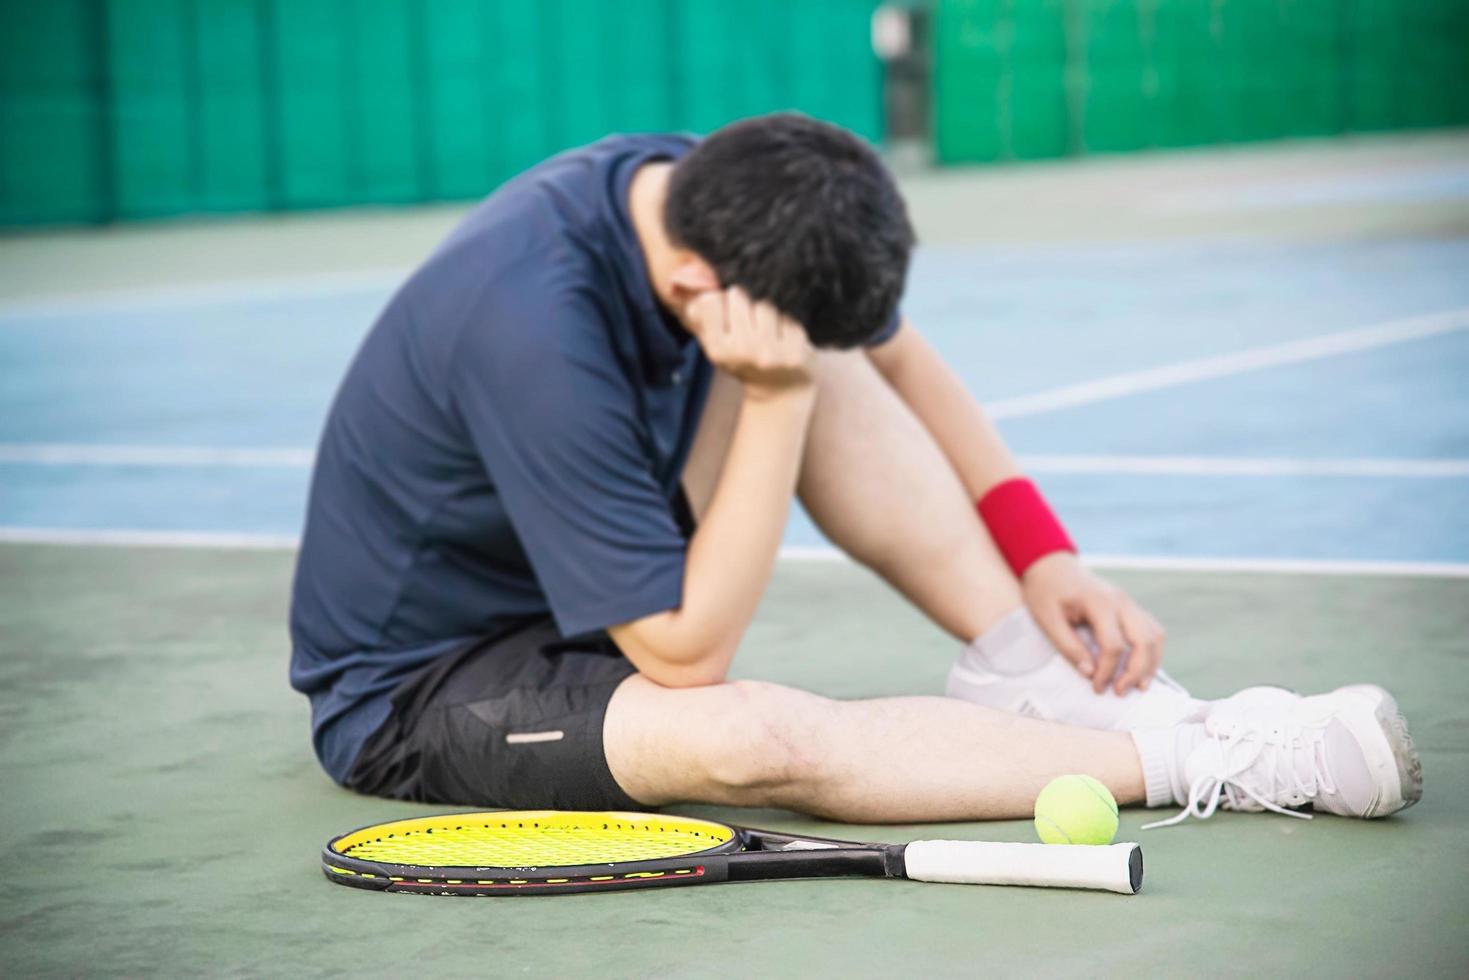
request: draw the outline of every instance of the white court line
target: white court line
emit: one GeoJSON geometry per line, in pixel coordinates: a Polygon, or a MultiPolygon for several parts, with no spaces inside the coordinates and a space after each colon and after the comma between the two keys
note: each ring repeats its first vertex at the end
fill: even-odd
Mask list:
{"type": "Polygon", "coordinates": [[[217,532],[84,529],[0,526],[0,543],[84,546],[149,547],[193,549],[197,548],[250,551],[292,550],[298,546],[299,536],[247,533],[221,533],[217,532]]]}
{"type": "Polygon", "coordinates": [[[1469,329],[1469,308],[1461,308],[1275,345],[1266,346],[1134,372],[1130,372],[986,404],[987,415],[995,419],[1023,417],[1278,366],[1302,363],[1343,354],[1363,351],[1469,329]]]}
{"type": "Polygon", "coordinates": [[[1424,577],[1469,578],[1469,563],[1445,562],[1414,562],[1359,560],[1329,560],[1112,555],[1097,554],[1084,556],[1086,565],[1103,569],[1251,574],[1424,577]]]}
{"type": "MultiPolygon", "coordinates": [[[[1357,561],[1110,555],[1083,555],[1087,565],[1107,569],[1171,571],[1213,573],[1259,573],[1289,575],[1380,575],[1384,576],[1469,578],[1469,563],[1433,562],[1357,561]]],[[[0,526],[0,544],[37,544],[71,546],[101,546],[236,550],[243,551],[290,551],[299,545],[295,535],[131,530],[86,530],[0,526]]],[[[832,546],[793,546],[780,549],[780,560],[798,563],[850,562],[850,558],[832,546]]]]}
{"type": "MultiPolygon", "coordinates": [[[[1214,573],[1256,573],[1290,575],[1380,575],[1384,576],[1469,578],[1469,563],[1342,560],[1145,556],[1090,554],[1081,556],[1087,566],[1103,569],[1172,571],[1214,573]]],[[[851,561],[842,551],[830,546],[783,547],[780,552],[781,560],[797,563],[845,562],[851,561]]]]}
{"type": "Polygon", "coordinates": [[[1022,455],[1019,459],[1023,469],[1032,473],[1122,475],[1235,476],[1383,477],[1390,478],[1469,478],[1469,459],[1319,458],[1271,458],[1131,455],[1022,455]]]}
{"type": "Polygon", "coordinates": [[[310,468],[314,459],[314,451],[307,449],[264,447],[211,447],[154,445],[42,443],[0,443],[0,463],[51,465],[137,466],[152,467],[275,467],[310,468]]]}
{"type": "Polygon", "coordinates": [[[195,306],[283,301],[371,291],[389,291],[405,280],[413,269],[406,267],[383,267],[329,275],[275,277],[143,290],[125,290],[40,298],[0,304],[0,326],[6,325],[6,321],[45,317],[97,316],[107,314],[128,314],[185,309],[195,306]]]}
{"type": "MultiPolygon", "coordinates": [[[[1448,459],[1207,457],[1203,456],[1044,454],[1019,456],[1022,467],[1031,473],[1121,475],[1370,477],[1393,478],[1469,478],[1469,459],[1448,459]]],[[[310,468],[315,454],[309,449],[278,447],[225,447],[51,443],[0,443],[0,464],[179,468],[202,467],[270,468],[310,468]]]]}

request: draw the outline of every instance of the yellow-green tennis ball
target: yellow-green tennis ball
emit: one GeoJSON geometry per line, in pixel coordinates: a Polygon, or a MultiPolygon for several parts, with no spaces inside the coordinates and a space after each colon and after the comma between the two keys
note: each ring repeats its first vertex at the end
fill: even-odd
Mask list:
{"type": "Polygon", "coordinates": [[[1053,780],[1041,791],[1036,800],[1034,824],[1040,839],[1047,844],[1083,844],[1100,845],[1112,843],[1118,828],[1118,809],[1115,799],[1104,785],[1091,776],[1074,774],[1061,776],[1053,780]]]}

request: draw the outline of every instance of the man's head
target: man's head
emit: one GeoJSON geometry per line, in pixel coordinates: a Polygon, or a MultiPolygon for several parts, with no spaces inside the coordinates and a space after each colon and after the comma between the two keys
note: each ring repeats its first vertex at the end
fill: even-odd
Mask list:
{"type": "Polygon", "coordinates": [[[672,169],[664,210],[664,225],[671,244],[708,264],[703,279],[696,268],[674,276],[673,287],[692,294],[707,287],[710,269],[718,287],[742,287],[755,299],[767,301],[805,326],[811,342],[820,347],[846,348],[860,345],[878,333],[894,315],[904,285],[914,236],[901,195],[879,157],[864,141],[842,129],[792,112],[747,119],[724,127],[702,141],[672,169]]]}

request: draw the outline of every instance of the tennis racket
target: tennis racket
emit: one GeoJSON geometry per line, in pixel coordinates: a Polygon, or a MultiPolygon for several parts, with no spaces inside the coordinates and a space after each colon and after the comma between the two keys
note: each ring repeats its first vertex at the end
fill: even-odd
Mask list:
{"type": "Polygon", "coordinates": [[[439,815],[380,823],[333,838],[322,851],[322,869],[329,880],[354,887],[398,893],[477,896],[555,894],[754,880],[850,876],[901,878],[932,882],[1084,888],[1136,894],[1144,873],[1140,845],[1133,843],[1085,846],[933,840],[899,844],[865,844],[743,828],[693,817],[629,812],[491,811],[439,815]]]}

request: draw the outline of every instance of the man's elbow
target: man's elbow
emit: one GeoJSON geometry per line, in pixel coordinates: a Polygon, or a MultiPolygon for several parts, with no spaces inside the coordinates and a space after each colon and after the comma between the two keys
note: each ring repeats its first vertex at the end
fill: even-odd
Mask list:
{"type": "Polygon", "coordinates": [[[647,642],[645,637],[618,635],[614,632],[614,640],[622,651],[644,677],[664,687],[679,688],[707,686],[724,682],[737,644],[732,642],[655,644],[647,642]]]}
{"type": "Polygon", "coordinates": [[[724,682],[734,656],[737,640],[693,645],[681,645],[669,650],[644,649],[639,656],[627,651],[629,658],[644,676],[662,686],[673,688],[708,686],[724,682]]]}
{"type": "Polygon", "coordinates": [[[637,666],[641,675],[660,686],[673,689],[709,686],[723,683],[727,678],[728,662],[699,661],[687,664],[676,664],[665,662],[656,662],[637,666]]]}

